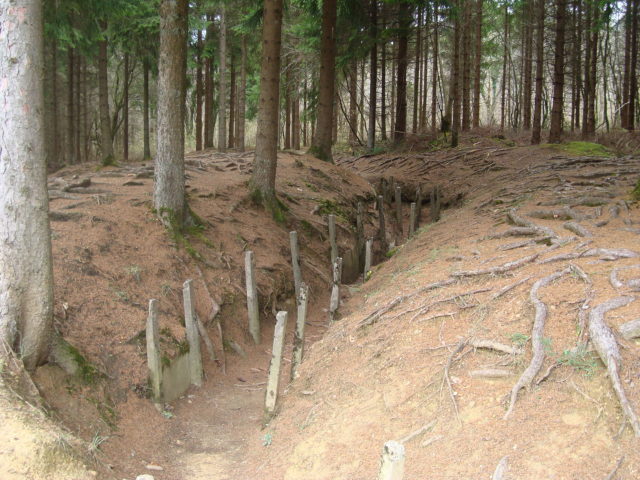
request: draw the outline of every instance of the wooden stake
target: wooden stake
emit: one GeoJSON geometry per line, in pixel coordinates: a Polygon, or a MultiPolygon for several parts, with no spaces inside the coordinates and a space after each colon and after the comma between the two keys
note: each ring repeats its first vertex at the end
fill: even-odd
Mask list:
{"type": "Polygon", "coordinates": [[[365,256],[364,277],[364,281],[367,281],[367,275],[368,273],[371,269],[372,258],[372,254],[373,238],[369,238],[366,243],[365,252],[365,256]]]}
{"type": "Polygon", "coordinates": [[[268,377],[265,400],[265,424],[268,423],[275,414],[278,392],[280,372],[282,359],[288,314],[285,310],[277,313],[275,326],[271,360],[269,370],[268,377]]]}
{"type": "Polygon", "coordinates": [[[333,265],[336,260],[338,256],[338,249],[336,239],[335,215],[329,213],[328,218],[328,223],[329,237],[331,249],[331,264],[333,265]]]}
{"type": "Polygon", "coordinates": [[[249,331],[256,345],[260,343],[260,326],[259,313],[258,294],[256,284],[254,266],[254,255],[252,251],[247,251],[245,254],[245,263],[246,285],[247,298],[248,320],[249,331]]]}
{"type": "Polygon", "coordinates": [[[358,202],[357,206],[356,225],[356,242],[357,252],[358,266],[362,266],[362,261],[364,250],[364,210],[362,202],[358,202]]]}
{"type": "Polygon", "coordinates": [[[290,241],[293,273],[296,299],[300,292],[300,287],[302,280],[300,265],[299,260],[299,251],[297,233],[296,231],[290,231],[290,241]]]}
{"type": "Polygon", "coordinates": [[[408,237],[411,238],[414,234],[415,230],[416,212],[416,203],[412,201],[410,208],[409,232],[408,237]]]}
{"type": "Polygon", "coordinates": [[[156,403],[162,402],[162,370],[160,350],[157,317],[157,300],[151,299],[149,302],[149,313],[146,326],[146,336],[147,358],[152,396],[152,400],[156,403]]]}
{"type": "Polygon", "coordinates": [[[329,314],[329,320],[334,322],[339,305],[340,299],[339,286],[341,282],[342,266],[342,258],[338,257],[333,265],[333,282],[331,295],[330,299],[329,314]]]}
{"type": "Polygon", "coordinates": [[[379,225],[379,238],[381,245],[381,249],[384,253],[387,247],[386,236],[385,224],[384,209],[384,200],[383,196],[378,196],[378,203],[379,225]]]}
{"type": "Polygon", "coordinates": [[[431,222],[437,222],[440,218],[440,198],[439,187],[435,187],[431,190],[430,199],[430,204],[431,222]]]}
{"type": "Polygon", "coordinates": [[[306,284],[302,283],[300,287],[300,292],[297,298],[297,310],[296,327],[294,335],[292,360],[291,377],[292,382],[295,378],[297,367],[302,363],[304,352],[304,336],[308,297],[308,287],[306,284]]]}
{"type": "Polygon", "coordinates": [[[423,200],[422,189],[422,185],[418,185],[416,193],[416,204],[417,208],[416,217],[415,229],[418,229],[420,225],[421,217],[421,213],[423,200]]]}
{"type": "Polygon", "coordinates": [[[403,226],[402,209],[401,190],[401,186],[396,186],[395,191],[395,199],[396,215],[396,219],[398,227],[398,237],[396,241],[396,245],[401,245],[401,240],[403,236],[403,226]]]}
{"type": "Polygon", "coordinates": [[[195,313],[195,303],[193,295],[192,280],[186,280],[183,285],[183,295],[186,335],[189,346],[189,368],[191,379],[191,383],[197,386],[202,386],[203,372],[199,333],[195,313]]]}
{"type": "Polygon", "coordinates": [[[378,480],[402,480],[404,475],[405,450],[403,445],[396,441],[389,441],[384,444],[378,480]]]}

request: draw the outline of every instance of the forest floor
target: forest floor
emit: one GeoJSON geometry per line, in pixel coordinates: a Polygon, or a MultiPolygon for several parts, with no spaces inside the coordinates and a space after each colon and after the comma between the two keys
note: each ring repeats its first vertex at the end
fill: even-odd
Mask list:
{"type": "MultiPolygon", "coordinates": [[[[407,479],[488,479],[505,456],[508,479],[631,479],[640,477],[638,440],[625,418],[604,366],[592,348],[579,348],[595,306],[637,291],[640,212],[628,195],[640,174],[638,158],[618,157],[594,145],[521,147],[494,138],[468,137],[460,148],[430,152],[423,149],[372,156],[339,156],[335,167],[292,152],[279,155],[278,191],[289,212],[278,222],[252,204],[245,191],[253,154],[201,152],[187,156],[189,203],[203,221],[203,228],[172,240],[151,211],[152,165],[132,164],[97,171],[87,166],[70,167],[50,177],[57,329],[88,359],[85,378],[72,377],[53,365],[42,367],[34,378],[53,415],[88,443],[98,478],[134,479],[145,472],[159,480],[250,479],[368,479],[376,477],[383,442],[405,439],[407,479]],[[301,231],[303,276],[312,289],[305,358],[297,379],[289,383],[288,360],[283,371],[279,415],[262,429],[264,389],[274,320],[265,320],[261,345],[252,346],[245,325],[243,250],[255,251],[264,319],[272,319],[276,310],[293,310],[288,231],[301,231]],[[187,277],[195,280],[198,315],[206,321],[217,359],[212,360],[204,348],[206,381],[159,413],[148,400],[143,331],[148,298],[159,298],[163,346],[169,357],[179,351],[183,336],[180,291],[187,277]],[[340,249],[345,255],[353,247],[356,202],[366,203],[366,236],[376,236],[377,222],[373,186],[392,179],[403,190],[403,225],[395,221],[391,203],[387,209],[388,243],[399,237],[401,246],[386,256],[376,241],[376,264],[367,283],[354,273],[343,288],[339,320],[328,325],[329,268],[325,213],[337,215],[340,249]],[[437,185],[442,190],[442,218],[432,224],[427,196],[418,233],[407,241],[408,207],[419,184],[426,193],[437,185]],[[532,342],[544,358],[531,388],[519,390],[510,416],[505,420],[513,388],[532,360],[532,342]],[[546,303],[546,323],[535,343],[531,340],[534,315],[543,311],[546,303]],[[535,282],[557,273],[557,277],[531,294],[535,282]]],[[[620,346],[620,381],[632,407],[640,408],[640,344],[619,335],[619,325],[640,317],[640,302],[630,302],[604,316],[620,346]]]]}

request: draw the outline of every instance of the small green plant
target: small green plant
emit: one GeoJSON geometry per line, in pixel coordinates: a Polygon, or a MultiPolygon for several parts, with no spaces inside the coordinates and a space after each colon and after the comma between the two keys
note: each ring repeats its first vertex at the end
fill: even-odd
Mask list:
{"type": "Polygon", "coordinates": [[[640,179],[638,179],[634,188],[631,193],[631,196],[634,200],[639,201],[640,201],[640,179]]]}
{"type": "Polygon", "coordinates": [[[364,279],[365,283],[368,279],[369,281],[373,274],[372,270],[368,270],[365,275],[364,279]]]}
{"type": "Polygon", "coordinates": [[[264,435],[262,444],[266,447],[270,446],[272,443],[273,438],[272,433],[269,432],[264,435]]]}
{"type": "Polygon", "coordinates": [[[397,247],[395,247],[386,252],[385,256],[388,258],[391,258],[398,252],[399,248],[397,247]]]}
{"type": "Polygon", "coordinates": [[[88,446],[88,453],[92,455],[97,454],[101,446],[109,437],[100,435],[97,431],[93,436],[91,441],[88,446]]]}
{"type": "Polygon", "coordinates": [[[171,412],[167,410],[163,410],[161,413],[162,416],[167,419],[171,419],[174,418],[174,414],[171,412]]]}
{"type": "Polygon", "coordinates": [[[318,212],[321,215],[326,215],[333,214],[346,220],[348,220],[348,216],[347,213],[341,205],[334,201],[326,199],[319,201],[318,212]]]}
{"type": "Polygon", "coordinates": [[[613,153],[604,146],[598,143],[579,141],[574,141],[565,143],[549,145],[550,147],[573,155],[582,156],[591,156],[612,157],[613,153]]]}
{"type": "Polygon", "coordinates": [[[584,376],[591,377],[595,373],[598,364],[596,357],[593,352],[588,352],[585,345],[580,345],[576,348],[571,350],[564,350],[557,360],[559,364],[570,366],[586,375],[584,376]]]}
{"type": "Polygon", "coordinates": [[[137,283],[140,283],[141,279],[141,275],[142,269],[137,265],[131,265],[125,268],[126,272],[129,276],[130,276],[134,278],[137,283]]]}
{"type": "Polygon", "coordinates": [[[523,347],[529,340],[530,336],[518,332],[511,335],[510,339],[513,344],[519,347],[523,347]]]}
{"type": "Polygon", "coordinates": [[[125,303],[128,303],[130,299],[128,294],[126,291],[120,290],[116,290],[115,293],[119,300],[120,300],[125,303]]]}

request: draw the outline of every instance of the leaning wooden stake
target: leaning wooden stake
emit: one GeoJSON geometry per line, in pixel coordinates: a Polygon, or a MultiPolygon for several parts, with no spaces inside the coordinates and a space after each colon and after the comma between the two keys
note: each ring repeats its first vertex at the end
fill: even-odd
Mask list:
{"type": "Polygon", "coordinates": [[[272,352],[272,356],[269,369],[268,377],[265,400],[265,415],[264,424],[268,423],[275,414],[280,374],[288,314],[285,310],[277,313],[277,319],[274,334],[272,352]]]}
{"type": "Polygon", "coordinates": [[[338,257],[333,265],[333,274],[332,276],[333,282],[330,300],[329,313],[329,320],[334,322],[339,305],[340,298],[339,287],[341,281],[342,265],[342,258],[338,257]]]}
{"type": "Polygon", "coordinates": [[[260,343],[260,327],[259,314],[258,295],[255,276],[254,265],[254,255],[252,251],[247,251],[245,254],[245,267],[246,281],[247,301],[248,317],[249,331],[256,345],[260,343]]]}
{"type": "Polygon", "coordinates": [[[338,250],[336,238],[336,232],[335,215],[329,213],[328,218],[328,227],[330,244],[331,252],[331,263],[333,264],[338,256],[338,250]]]}
{"type": "Polygon", "coordinates": [[[385,225],[384,206],[384,200],[383,196],[378,196],[378,204],[379,226],[379,231],[378,233],[382,251],[385,252],[387,248],[386,233],[385,225]]]}
{"type": "Polygon", "coordinates": [[[396,240],[396,245],[400,245],[402,238],[402,188],[398,186],[396,189],[396,222],[398,225],[398,237],[396,240]]]}
{"type": "Polygon", "coordinates": [[[155,403],[160,403],[162,400],[162,370],[160,349],[157,316],[157,300],[151,299],[149,302],[149,313],[146,326],[146,335],[147,357],[152,398],[155,403]]]}
{"type": "Polygon", "coordinates": [[[297,298],[297,310],[296,327],[294,335],[291,375],[291,380],[295,379],[296,372],[303,359],[304,351],[304,336],[306,317],[308,298],[308,287],[306,284],[302,283],[300,287],[300,292],[297,298]]]}
{"type": "Polygon", "coordinates": [[[200,340],[195,312],[195,305],[192,286],[192,280],[186,280],[183,285],[183,296],[186,334],[189,347],[189,368],[191,379],[191,383],[197,386],[202,386],[203,372],[200,344],[200,340]]]}
{"type": "Polygon", "coordinates": [[[368,274],[371,269],[372,259],[372,255],[373,237],[366,240],[365,254],[364,277],[364,281],[367,281],[368,274]]]}
{"type": "Polygon", "coordinates": [[[302,278],[299,260],[299,250],[297,232],[292,230],[290,233],[290,243],[294,283],[296,299],[298,297],[300,290],[300,286],[302,282],[302,278]]]}
{"type": "Polygon", "coordinates": [[[417,203],[413,202],[410,207],[410,211],[409,230],[408,237],[411,238],[414,234],[415,230],[416,214],[416,204],[417,203]]]}
{"type": "Polygon", "coordinates": [[[404,473],[405,451],[404,446],[400,443],[396,441],[389,441],[384,444],[379,473],[378,480],[402,480],[404,473]]]}

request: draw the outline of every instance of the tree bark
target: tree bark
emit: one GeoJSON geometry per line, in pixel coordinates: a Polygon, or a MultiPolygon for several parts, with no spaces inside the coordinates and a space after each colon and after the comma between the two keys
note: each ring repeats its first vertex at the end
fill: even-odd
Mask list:
{"type": "Polygon", "coordinates": [[[532,77],[533,55],[533,30],[532,26],[533,12],[533,4],[534,0],[527,0],[524,6],[524,21],[525,25],[524,34],[524,70],[523,93],[523,128],[526,132],[531,129],[531,114],[532,106],[531,102],[532,92],[532,77]]]}
{"type": "Polygon", "coordinates": [[[74,164],[78,161],[75,157],[74,127],[75,125],[74,118],[74,55],[73,48],[69,47],[67,51],[67,114],[67,146],[66,150],[67,156],[67,162],[70,164],[74,164]]]}
{"type": "MultiPolygon", "coordinates": [[[[386,57],[387,45],[383,38],[381,46],[381,122],[381,139],[386,142],[387,138],[387,110],[386,106],[387,102],[386,85],[386,57]]],[[[383,5],[383,20],[382,29],[386,31],[386,15],[385,17],[386,10],[383,5]]]]}
{"type": "MultiPolygon", "coordinates": [[[[204,111],[204,132],[203,136],[204,148],[209,148],[213,147],[213,134],[215,121],[214,116],[213,95],[214,97],[213,78],[213,61],[211,57],[211,52],[209,51],[205,60],[205,88],[204,111]]],[[[214,32],[213,15],[207,14],[208,25],[206,31],[206,42],[210,47],[213,42],[214,32]]]]}
{"type": "Polygon", "coordinates": [[[277,162],[278,129],[279,105],[281,34],[282,26],[283,0],[264,0],[262,43],[262,58],[260,82],[260,94],[258,106],[258,115],[256,139],[256,153],[250,186],[254,200],[261,201],[266,207],[275,206],[275,182],[277,162]]]}
{"type": "Polygon", "coordinates": [[[225,7],[222,5],[220,13],[219,51],[219,73],[218,96],[219,123],[218,130],[218,151],[222,152],[226,151],[227,131],[226,132],[227,92],[227,68],[226,64],[227,50],[226,39],[227,35],[226,30],[226,16],[225,7]]]}
{"type": "Polygon", "coordinates": [[[351,60],[349,67],[349,125],[350,129],[349,136],[349,142],[352,147],[358,144],[358,108],[357,101],[358,103],[357,92],[357,61],[351,60]]]}
{"type": "Polygon", "coordinates": [[[370,76],[368,132],[367,145],[369,151],[373,151],[375,147],[375,139],[377,108],[377,13],[377,0],[371,0],[370,13],[370,27],[369,31],[370,39],[372,44],[370,54],[370,76]]]}
{"type": "Polygon", "coordinates": [[[563,111],[564,69],[565,30],[566,8],[566,0],[556,0],[556,32],[554,54],[555,58],[554,62],[553,99],[551,118],[551,123],[549,137],[549,143],[557,143],[561,142],[563,122],[563,111]]]}
{"type": "Polygon", "coordinates": [[[471,12],[469,8],[464,8],[463,18],[462,39],[462,124],[461,122],[462,131],[469,131],[471,124],[471,63],[471,12]]]}
{"type": "Polygon", "coordinates": [[[433,35],[433,58],[432,77],[431,109],[431,120],[432,134],[436,135],[437,129],[437,104],[438,106],[437,97],[438,73],[439,49],[439,30],[438,25],[439,21],[438,2],[436,2],[434,6],[433,19],[433,26],[434,30],[433,35]]]}
{"type": "Polygon", "coordinates": [[[396,89],[396,108],[394,136],[394,141],[396,144],[405,140],[407,120],[407,81],[408,49],[408,38],[412,20],[412,8],[410,3],[406,0],[401,0],[398,9],[398,19],[399,23],[398,34],[398,51],[397,66],[396,89]]]}
{"type": "Polygon", "coordinates": [[[413,105],[412,128],[412,133],[415,135],[418,131],[420,93],[421,71],[421,38],[422,16],[422,8],[418,7],[418,20],[415,31],[416,31],[414,68],[413,91],[413,105]]]}
{"type": "Polygon", "coordinates": [[[240,152],[245,152],[245,123],[246,101],[247,68],[247,44],[246,35],[243,35],[241,42],[241,69],[240,86],[238,94],[238,132],[237,145],[240,152]]]}
{"type": "Polygon", "coordinates": [[[505,107],[506,95],[506,86],[508,81],[507,72],[508,50],[509,28],[509,15],[507,7],[505,3],[504,16],[504,35],[502,75],[501,90],[501,117],[500,130],[503,131],[505,127],[506,113],[505,107]]]}
{"type": "Polygon", "coordinates": [[[539,144],[541,140],[542,106],[542,99],[544,80],[544,31],[545,9],[545,0],[538,0],[537,10],[536,41],[536,69],[534,109],[532,131],[532,144],[539,144]]]}
{"type": "Polygon", "coordinates": [[[130,62],[129,53],[125,51],[124,59],[124,63],[123,108],[123,158],[126,162],[129,158],[129,98],[130,68],[129,64],[130,62]]]}
{"type": "Polygon", "coordinates": [[[335,62],[336,48],[335,44],[337,8],[337,0],[324,0],[322,6],[322,22],[321,31],[319,87],[317,117],[317,128],[310,153],[321,160],[332,162],[332,151],[333,115],[335,80],[335,62]]]}
{"type": "Polygon", "coordinates": [[[460,63],[461,37],[460,0],[458,0],[455,4],[453,37],[453,47],[451,84],[449,104],[451,105],[451,115],[450,119],[451,133],[451,146],[455,148],[458,144],[458,136],[460,129],[461,100],[460,95],[460,71],[461,67],[460,63]]]}
{"type": "Polygon", "coordinates": [[[143,153],[144,160],[151,160],[150,137],[150,120],[149,91],[149,78],[150,68],[148,59],[144,57],[143,64],[143,153]]]}
{"type": "Polygon", "coordinates": [[[154,205],[160,218],[168,227],[181,229],[187,218],[187,211],[185,197],[184,166],[184,131],[186,68],[186,53],[188,26],[188,0],[162,0],[160,7],[160,40],[158,90],[157,136],[157,148],[155,170],[154,205]]]}
{"type": "MultiPolygon", "coordinates": [[[[101,163],[106,166],[115,163],[113,150],[113,146],[111,124],[111,119],[109,111],[108,78],[108,60],[107,41],[105,37],[99,42],[98,57],[99,110],[100,112],[100,129],[101,163]]],[[[102,21],[101,24],[103,35],[106,35],[106,22],[102,21]]]]}
{"type": "Polygon", "coordinates": [[[229,107],[229,123],[228,148],[235,148],[235,119],[236,113],[235,109],[236,103],[236,75],[234,57],[232,53],[230,56],[230,84],[229,107]]]}
{"type": "MultiPolygon", "coordinates": [[[[0,125],[2,140],[0,147],[0,262],[0,340],[20,356],[28,370],[32,371],[47,358],[53,319],[53,284],[46,170],[45,137],[43,120],[44,102],[42,76],[43,61],[42,2],[27,0],[14,0],[0,4],[0,70],[1,74],[0,97],[4,111],[0,125]]],[[[0,357],[9,352],[0,347],[0,357]]]]}
{"type": "Polygon", "coordinates": [[[475,26],[476,30],[475,39],[476,40],[475,49],[474,99],[473,106],[473,117],[472,124],[473,128],[478,128],[480,124],[480,105],[481,83],[482,46],[482,32],[483,10],[483,0],[476,0],[476,11],[475,26]]]}
{"type": "Polygon", "coordinates": [[[203,98],[203,86],[202,63],[202,45],[203,43],[202,30],[198,27],[196,51],[196,84],[195,101],[196,107],[195,130],[196,130],[195,134],[196,150],[198,151],[202,150],[203,145],[202,132],[202,128],[203,106],[202,102],[203,98]]]}

